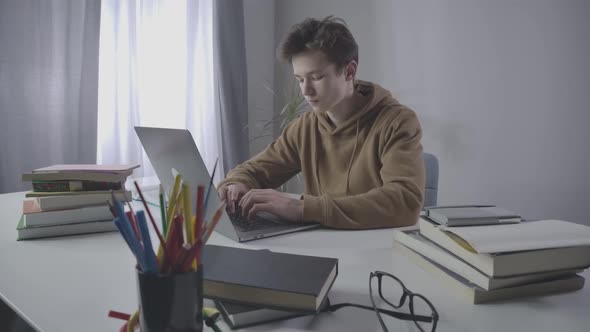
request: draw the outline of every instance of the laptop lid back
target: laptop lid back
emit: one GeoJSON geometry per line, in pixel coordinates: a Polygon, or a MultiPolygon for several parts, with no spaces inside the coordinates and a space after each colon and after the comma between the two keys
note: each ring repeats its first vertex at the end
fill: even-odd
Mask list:
{"type": "MultiPolygon", "coordinates": [[[[196,201],[197,185],[208,187],[211,176],[201,156],[190,131],[183,129],[173,129],[135,126],[135,130],[142,145],[166,193],[171,193],[174,182],[173,168],[181,175],[184,182],[189,184],[192,198],[196,201]]],[[[227,214],[223,213],[215,230],[237,241],[237,235],[227,214]]],[[[211,218],[221,203],[216,188],[212,187],[209,195],[206,213],[207,219],[211,218]]]]}

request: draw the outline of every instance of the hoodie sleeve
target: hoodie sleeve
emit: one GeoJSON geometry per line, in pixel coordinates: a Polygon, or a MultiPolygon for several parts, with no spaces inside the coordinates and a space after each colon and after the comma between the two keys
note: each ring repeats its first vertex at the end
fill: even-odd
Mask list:
{"type": "Polygon", "coordinates": [[[251,189],[274,188],[278,187],[301,171],[299,155],[297,151],[295,141],[298,134],[301,121],[300,117],[286,127],[279,138],[274,141],[263,151],[249,160],[237,166],[229,172],[226,178],[218,184],[218,187],[226,184],[235,183],[242,183],[246,185],[251,189]]]}
{"type": "Polygon", "coordinates": [[[304,221],[316,221],[328,227],[346,229],[364,229],[388,227],[398,227],[416,224],[423,203],[424,191],[424,167],[422,146],[420,142],[422,133],[418,119],[413,111],[406,109],[391,121],[391,125],[384,132],[382,139],[383,148],[379,151],[382,164],[380,175],[384,185],[362,194],[337,198],[324,194],[320,196],[304,195],[304,221]]]}

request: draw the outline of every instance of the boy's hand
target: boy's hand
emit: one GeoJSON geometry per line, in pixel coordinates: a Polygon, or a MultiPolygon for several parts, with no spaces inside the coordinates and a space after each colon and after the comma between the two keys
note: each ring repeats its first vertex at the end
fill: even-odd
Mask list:
{"type": "Polygon", "coordinates": [[[249,189],[245,184],[239,183],[231,183],[221,187],[219,190],[219,195],[221,200],[226,200],[226,205],[230,213],[235,213],[235,209],[236,203],[238,203],[243,195],[247,193],[249,189]]]}
{"type": "Polygon", "coordinates": [[[303,218],[303,200],[294,198],[287,194],[271,189],[252,189],[243,196],[239,202],[243,215],[251,219],[259,212],[264,211],[278,216],[282,219],[289,221],[301,221],[303,218]]]}

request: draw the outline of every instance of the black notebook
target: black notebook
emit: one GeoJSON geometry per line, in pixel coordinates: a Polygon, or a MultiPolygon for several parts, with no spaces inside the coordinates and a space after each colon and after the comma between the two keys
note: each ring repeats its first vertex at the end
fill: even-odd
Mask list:
{"type": "Polygon", "coordinates": [[[281,253],[277,253],[267,250],[254,250],[212,245],[205,245],[203,252],[204,276],[203,286],[205,298],[294,311],[317,312],[333,284],[338,273],[338,259],[332,258],[281,253]]]}

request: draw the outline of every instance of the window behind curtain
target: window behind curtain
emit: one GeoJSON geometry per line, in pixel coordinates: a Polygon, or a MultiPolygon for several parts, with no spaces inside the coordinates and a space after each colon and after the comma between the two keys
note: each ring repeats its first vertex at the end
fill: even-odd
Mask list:
{"type": "Polygon", "coordinates": [[[132,128],[136,125],[175,128],[185,128],[190,130],[208,167],[212,167],[218,155],[218,119],[215,112],[214,92],[212,32],[212,0],[187,1],[167,0],[151,0],[131,1],[103,0],[101,9],[99,73],[97,163],[139,163],[143,166],[134,172],[135,176],[154,176],[153,170],[132,128]]]}

